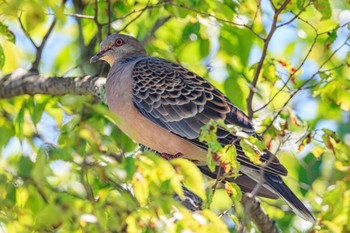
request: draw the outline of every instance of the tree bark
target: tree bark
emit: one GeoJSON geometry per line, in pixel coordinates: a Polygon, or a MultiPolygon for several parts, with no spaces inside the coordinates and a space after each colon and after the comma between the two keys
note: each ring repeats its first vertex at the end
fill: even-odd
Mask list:
{"type": "Polygon", "coordinates": [[[41,94],[46,94],[56,96],[60,96],[68,94],[77,95],[92,95],[96,96],[100,98],[105,102],[105,77],[97,77],[87,76],[66,78],[60,77],[49,77],[38,74],[21,69],[19,69],[8,75],[7,75],[0,79],[0,97],[1,99],[13,97],[26,94],[30,95],[41,94]]]}

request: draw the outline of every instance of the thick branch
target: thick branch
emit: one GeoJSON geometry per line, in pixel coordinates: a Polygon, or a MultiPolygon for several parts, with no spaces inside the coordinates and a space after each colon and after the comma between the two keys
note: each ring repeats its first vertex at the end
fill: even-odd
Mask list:
{"type": "Polygon", "coordinates": [[[22,69],[20,69],[0,79],[0,99],[8,98],[12,97],[26,94],[30,95],[41,94],[46,94],[51,95],[60,96],[68,94],[79,95],[93,95],[99,97],[103,100],[105,100],[105,92],[104,90],[105,78],[101,77],[95,77],[87,76],[70,78],[54,77],[48,77],[41,75],[36,74],[32,72],[28,72],[22,69]]]}
{"type": "MultiPolygon", "coordinates": [[[[244,205],[246,212],[251,218],[261,232],[278,233],[280,233],[280,231],[277,227],[274,221],[271,219],[269,217],[263,209],[261,208],[260,203],[256,198],[250,195],[246,194],[245,194],[242,199],[242,204],[244,205]]],[[[241,229],[242,233],[246,229],[241,229]]]]}

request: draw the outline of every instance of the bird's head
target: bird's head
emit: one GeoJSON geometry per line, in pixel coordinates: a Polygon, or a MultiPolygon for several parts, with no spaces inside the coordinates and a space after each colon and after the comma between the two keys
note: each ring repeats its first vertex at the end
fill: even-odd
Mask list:
{"type": "Polygon", "coordinates": [[[112,66],[116,62],[120,61],[122,59],[127,58],[133,56],[148,56],[142,44],[138,40],[133,37],[127,35],[119,34],[111,34],[105,39],[101,42],[100,47],[100,51],[90,59],[90,64],[99,60],[103,60],[107,62],[112,66]]]}

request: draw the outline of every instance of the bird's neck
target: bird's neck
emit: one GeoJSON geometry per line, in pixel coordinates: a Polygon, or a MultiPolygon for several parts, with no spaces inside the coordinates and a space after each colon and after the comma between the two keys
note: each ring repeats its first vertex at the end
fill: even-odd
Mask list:
{"type": "Polygon", "coordinates": [[[121,77],[126,76],[130,76],[134,66],[137,62],[147,57],[145,56],[141,56],[137,55],[135,56],[130,56],[123,58],[118,61],[114,62],[110,69],[109,74],[108,72],[107,80],[111,78],[111,76],[114,80],[116,78],[118,79],[121,77]]]}
{"type": "Polygon", "coordinates": [[[141,59],[146,57],[142,55],[133,55],[131,56],[130,56],[123,58],[118,61],[119,64],[125,64],[136,61],[137,60],[141,60],[141,59]]]}

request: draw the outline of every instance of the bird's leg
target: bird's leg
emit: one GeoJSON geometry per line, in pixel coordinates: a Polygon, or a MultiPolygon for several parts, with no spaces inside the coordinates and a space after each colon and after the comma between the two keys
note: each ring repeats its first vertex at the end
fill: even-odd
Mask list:
{"type": "Polygon", "coordinates": [[[160,156],[165,159],[168,160],[174,159],[176,158],[180,158],[184,156],[180,151],[179,153],[175,154],[176,155],[165,153],[161,153],[160,156]]]}

